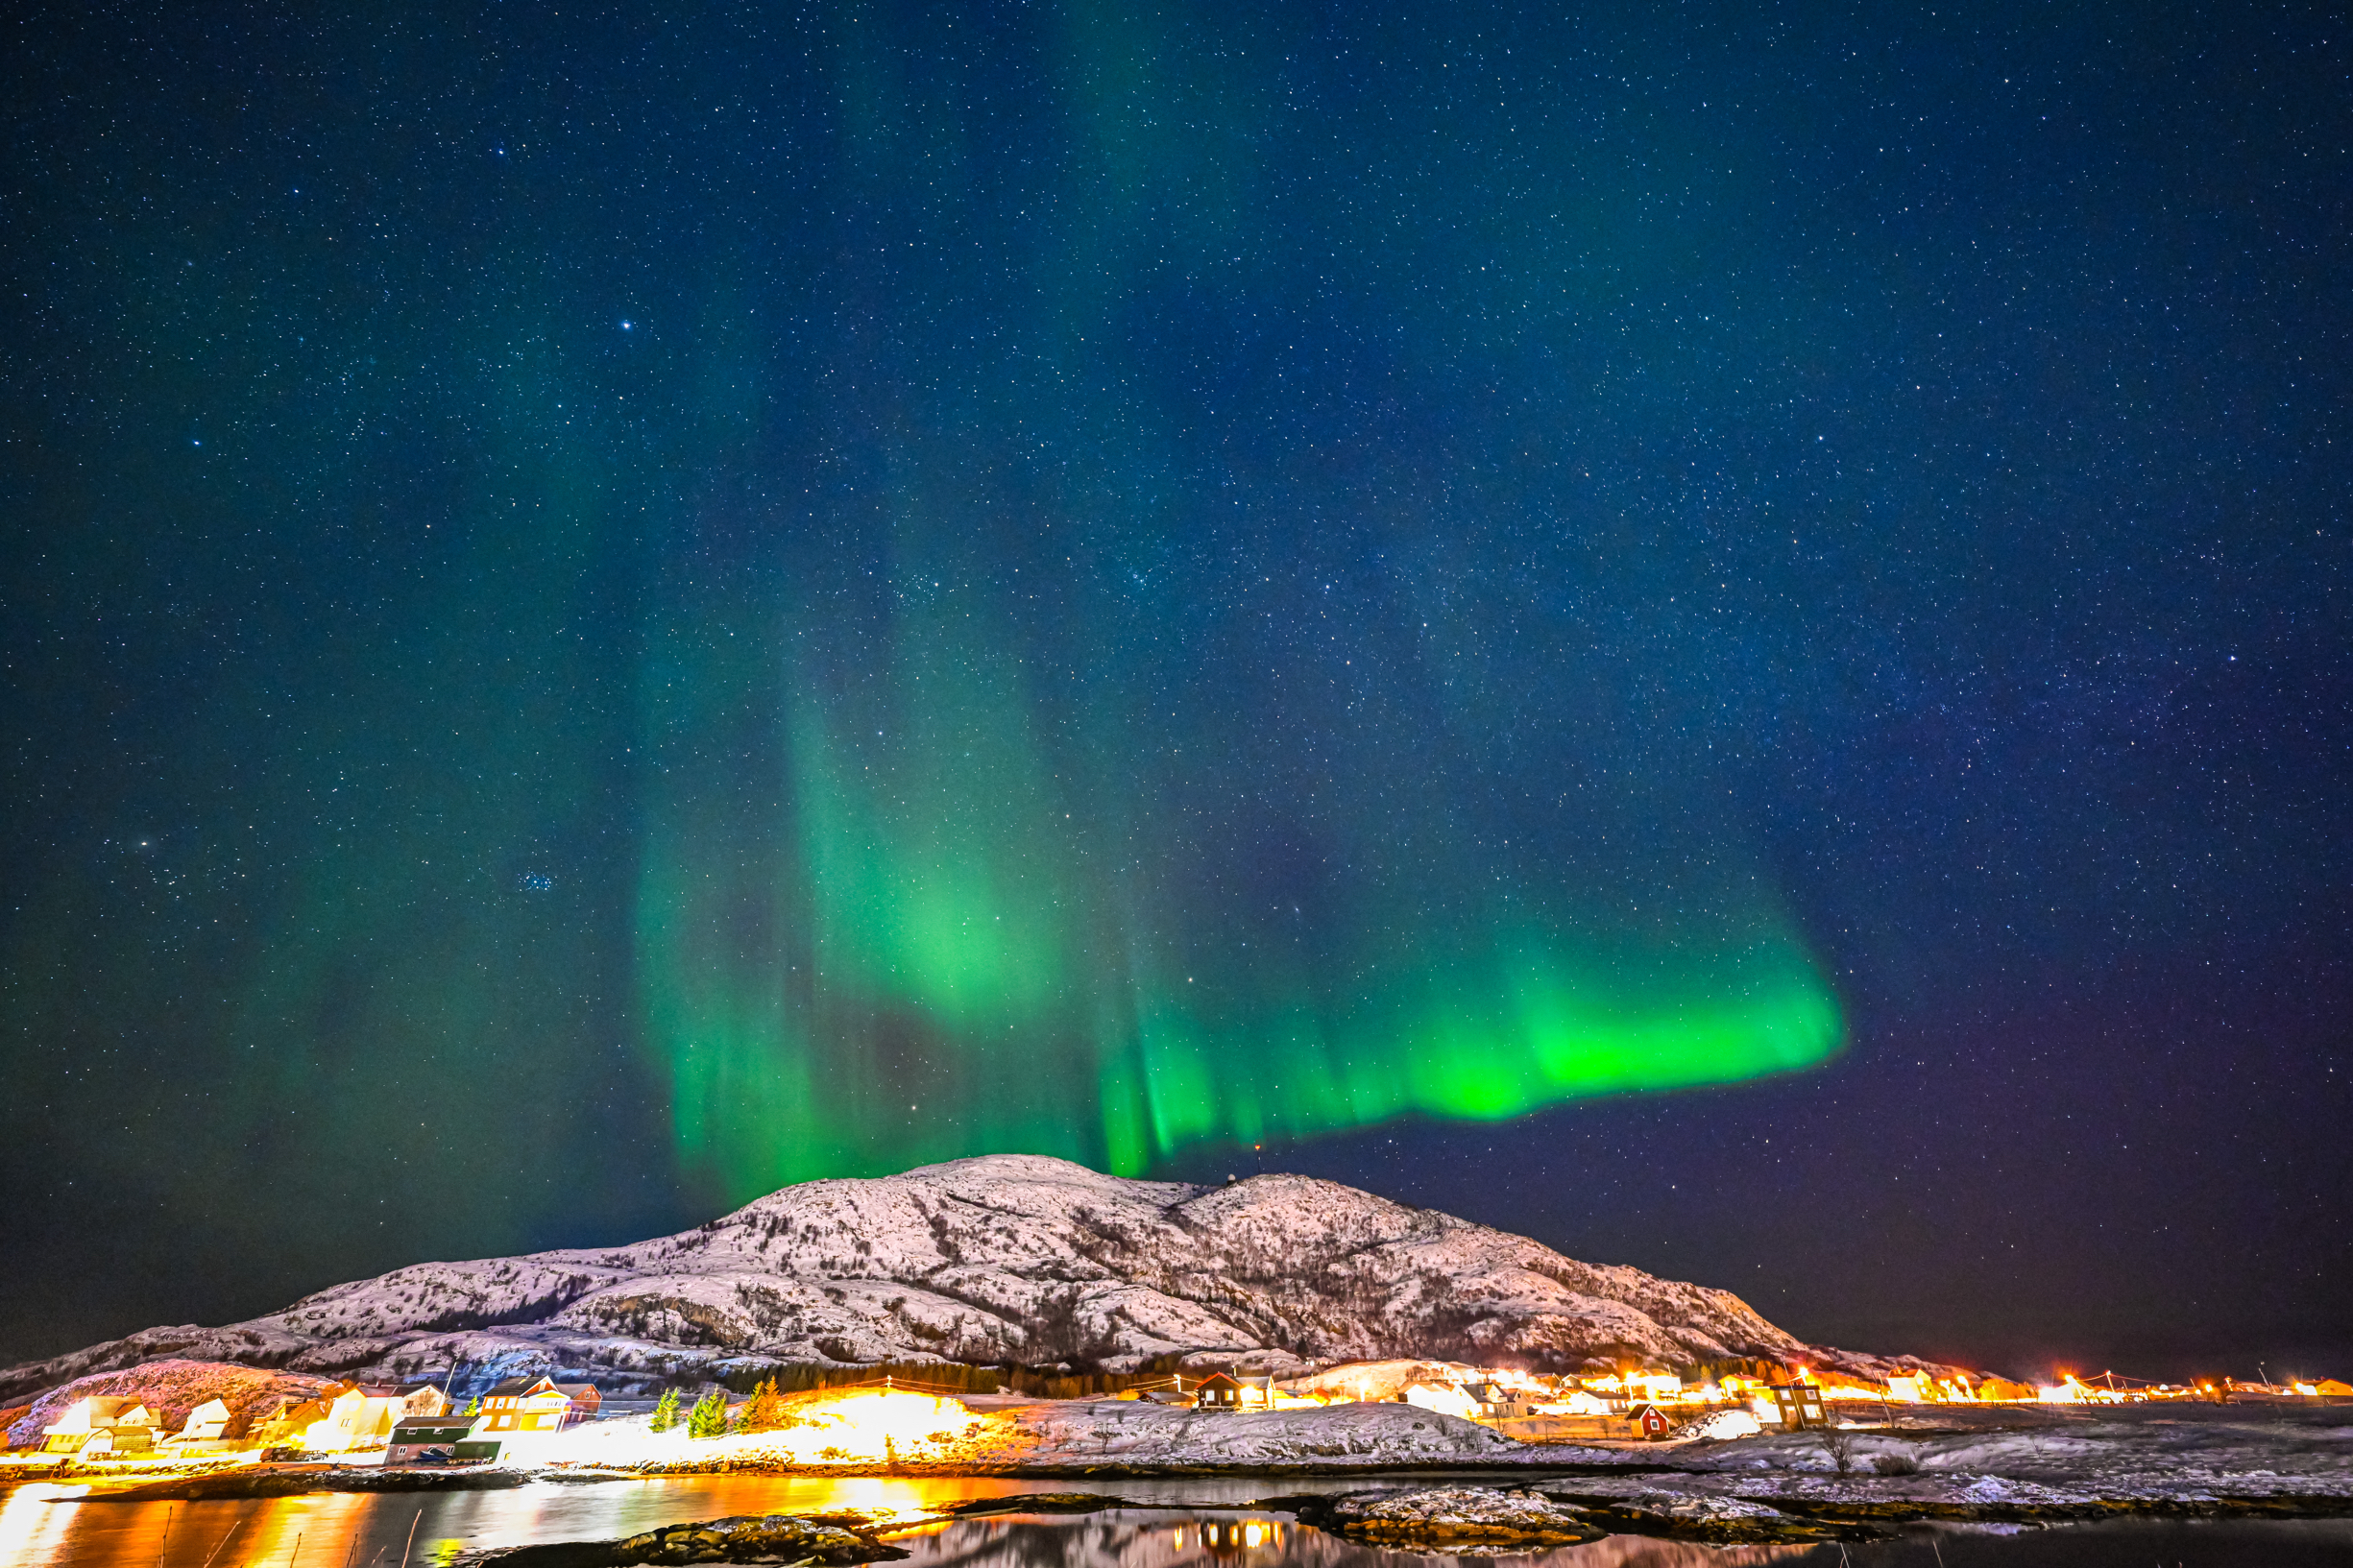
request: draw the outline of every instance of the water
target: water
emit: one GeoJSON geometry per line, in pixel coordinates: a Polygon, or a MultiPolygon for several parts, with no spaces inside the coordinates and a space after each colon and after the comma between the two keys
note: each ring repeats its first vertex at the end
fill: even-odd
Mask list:
{"type": "MultiPolygon", "coordinates": [[[[462,1549],[569,1539],[610,1539],[670,1523],[740,1514],[840,1508],[919,1508],[954,1499],[1067,1488],[1070,1484],[984,1480],[821,1479],[716,1476],[591,1484],[538,1484],[504,1491],[413,1494],[322,1494],[296,1498],[180,1504],[77,1503],[47,1484],[23,1485],[0,1498],[0,1568],[130,1565],[145,1568],[400,1568],[448,1562],[462,1549]]],[[[1737,1568],[1771,1562],[1796,1568],[2313,1568],[2353,1566],[2353,1521],[2124,1521],[2048,1530],[1946,1529],[1912,1531],[1895,1539],[1838,1547],[1711,1547],[1631,1535],[1500,1560],[1516,1568],[1737,1568]]],[[[1117,1482],[1120,1496],[1170,1507],[1062,1517],[999,1516],[956,1522],[896,1538],[917,1568],[1430,1568],[1435,1560],[1359,1546],[1265,1511],[1198,1512],[1184,1505],[1246,1502],[1274,1490],[1349,1489],[1363,1481],[1207,1479],[1117,1482]]]]}

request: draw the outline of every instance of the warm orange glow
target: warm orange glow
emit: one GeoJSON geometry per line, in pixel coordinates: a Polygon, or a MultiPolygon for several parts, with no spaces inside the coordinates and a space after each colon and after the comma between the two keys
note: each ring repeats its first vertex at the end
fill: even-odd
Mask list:
{"type": "Polygon", "coordinates": [[[680,1429],[658,1435],[634,1422],[591,1423],[546,1438],[529,1448],[530,1457],[601,1463],[625,1463],[667,1459],[740,1457],[794,1465],[869,1464],[945,1458],[986,1420],[956,1399],[894,1387],[834,1390],[788,1401],[786,1425],[778,1430],[694,1439],[680,1429]]]}

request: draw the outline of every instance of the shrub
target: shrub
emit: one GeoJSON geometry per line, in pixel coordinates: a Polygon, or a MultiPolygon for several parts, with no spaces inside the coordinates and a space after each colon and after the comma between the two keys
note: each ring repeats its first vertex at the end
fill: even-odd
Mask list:
{"type": "Polygon", "coordinates": [[[1908,1451],[1880,1454],[1871,1459],[1872,1469],[1880,1475],[1909,1475],[1918,1473],[1920,1466],[1916,1454],[1908,1451]]]}

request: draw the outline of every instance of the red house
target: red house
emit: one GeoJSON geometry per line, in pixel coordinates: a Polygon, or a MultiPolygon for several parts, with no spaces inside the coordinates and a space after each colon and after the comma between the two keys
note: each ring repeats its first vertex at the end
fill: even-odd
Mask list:
{"type": "Polygon", "coordinates": [[[555,1432],[594,1417],[600,1409],[600,1393],[592,1384],[560,1385],[544,1376],[538,1379],[515,1378],[498,1383],[483,1396],[481,1420],[475,1431],[484,1434],[555,1432]]]}

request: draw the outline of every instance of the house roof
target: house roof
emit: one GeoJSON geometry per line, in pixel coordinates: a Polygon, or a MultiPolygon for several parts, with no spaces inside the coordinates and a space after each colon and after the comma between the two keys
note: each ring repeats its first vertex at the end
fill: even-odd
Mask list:
{"type": "Polygon", "coordinates": [[[117,1420],[143,1408],[140,1401],[134,1397],[90,1396],[84,1402],[91,1420],[117,1420]]]}
{"type": "Polygon", "coordinates": [[[324,1399],[314,1399],[296,1403],[290,1402],[280,1407],[269,1419],[290,1425],[305,1425],[327,1418],[331,1413],[331,1403],[324,1399]]]}
{"type": "Polygon", "coordinates": [[[508,1378],[492,1387],[485,1396],[515,1397],[528,1396],[536,1393],[560,1392],[568,1398],[577,1398],[595,1391],[593,1384],[558,1384],[546,1376],[508,1378]]]}

